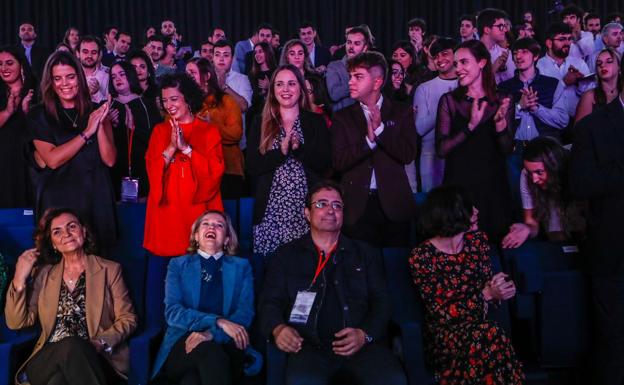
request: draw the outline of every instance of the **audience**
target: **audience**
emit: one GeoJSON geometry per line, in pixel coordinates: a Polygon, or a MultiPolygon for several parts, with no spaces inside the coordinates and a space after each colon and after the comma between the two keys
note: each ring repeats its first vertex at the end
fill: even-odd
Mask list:
{"type": "Polygon", "coordinates": [[[605,48],[598,52],[596,57],[595,66],[597,71],[595,75],[597,84],[595,88],[589,90],[583,93],[580,99],[576,109],[575,123],[577,123],[583,118],[593,112],[595,108],[605,106],[618,97],[619,94],[622,90],[621,59],[621,55],[611,48],[605,48]]]}
{"type": "Polygon", "coordinates": [[[541,232],[545,239],[556,241],[579,241],[584,231],[585,222],[582,216],[582,207],[577,201],[571,200],[566,189],[568,152],[555,139],[548,137],[539,137],[532,140],[526,145],[522,156],[524,166],[521,173],[519,187],[523,211],[523,222],[513,224],[502,242],[503,248],[516,248],[521,246],[527,239],[536,237],[541,232]]]}
{"type": "Polygon", "coordinates": [[[255,202],[253,216],[253,252],[266,255],[272,253],[280,246],[300,237],[310,229],[303,215],[304,199],[310,186],[317,182],[328,170],[331,165],[331,149],[329,145],[329,133],[324,119],[319,115],[309,111],[305,90],[305,82],[299,69],[289,64],[278,67],[272,77],[266,102],[262,115],[256,118],[250,132],[247,165],[248,174],[255,179],[255,202]]]}
{"type": "MultiPolygon", "coordinates": [[[[280,32],[265,22],[259,23],[252,37],[231,45],[221,24],[211,24],[198,47],[185,42],[170,17],[136,37],[115,25],[82,37],[72,26],[49,60],[32,22],[21,22],[17,46],[0,49],[0,130],[1,174],[8,182],[0,195],[0,207],[33,210],[37,219],[49,208],[70,207],[93,229],[103,256],[111,257],[118,237],[115,200],[147,203],[144,245],[152,255],[181,257],[207,221],[206,239],[216,241],[229,220],[218,211],[248,195],[255,196],[253,213],[237,212],[242,218],[252,213],[251,246],[256,254],[281,260],[311,233],[313,246],[319,239],[317,229],[345,215],[345,234],[378,247],[411,246],[419,234],[414,230],[418,192],[462,199],[464,217],[473,211],[466,198],[474,200],[484,233],[467,230],[465,219],[454,219],[453,234],[428,234],[429,240],[415,249],[445,259],[451,251],[465,256],[455,267],[462,272],[472,256],[479,261],[474,283],[461,288],[466,294],[490,298],[493,291],[511,296],[513,285],[502,274],[492,278],[483,246],[490,239],[496,247],[517,248],[528,242],[574,242],[585,257],[595,316],[593,357],[597,383],[619,382],[624,376],[619,344],[621,331],[609,320],[620,318],[618,249],[619,181],[618,128],[622,115],[622,18],[620,14],[603,15],[556,2],[548,12],[549,28],[544,28],[529,9],[510,18],[503,10],[489,8],[459,18],[460,46],[418,17],[410,19],[404,32],[410,38],[382,51],[393,58],[385,62],[367,24],[345,24],[345,44],[324,48],[319,37],[323,32],[308,20],[281,34],[288,41],[280,51],[280,32]],[[306,202],[304,198],[316,181],[330,176],[344,187],[347,206],[333,187],[314,191],[312,195],[331,193],[341,198],[306,202]],[[571,162],[560,143],[572,143],[571,162]],[[131,52],[133,37],[145,44],[131,52]]],[[[293,353],[304,339],[301,358],[288,357],[288,383],[299,383],[307,376],[353,383],[364,373],[373,384],[382,381],[359,369],[372,346],[362,342],[359,323],[339,325],[322,306],[311,310],[325,319],[319,326],[299,327],[285,319],[296,296],[283,289],[280,318],[286,334],[275,324],[263,327],[282,350],[293,353]],[[300,372],[307,359],[331,364],[332,371],[300,372]],[[337,360],[329,346],[353,357],[337,360]]],[[[154,376],[160,381],[206,382],[207,370],[236,383],[255,352],[239,344],[248,338],[249,321],[234,328],[221,319],[201,330],[183,326],[162,346],[154,376]]],[[[461,350],[471,341],[462,340],[452,363],[441,339],[430,340],[431,334],[452,335],[436,318],[451,313],[437,313],[427,291],[434,281],[423,276],[420,288],[428,310],[426,329],[428,358],[440,383],[459,383],[466,373],[488,383],[522,383],[523,374],[505,338],[496,326],[486,343],[475,334],[485,355],[476,360],[461,350]]],[[[121,369],[89,351],[82,359],[98,358],[101,368],[93,367],[93,384],[121,369]]],[[[210,315],[236,311],[209,300],[210,315]]],[[[201,243],[182,259],[201,261],[201,243]]],[[[205,285],[199,280],[180,283],[180,289],[205,285]]],[[[339,271],[343,261],[336,257],[327,272],[339,271]]],[[[342,303],[329,289],[330,307],[342,303]]],[[[231,258],[208,258],[221,267],[231,258]]],[[[485,301],[469,310],[487,312],[485,301]]],[[[494,325],[475,318],[476,328],[494,325]]],[[[534,352],[522,350],[521,356],[531,361],[534,352]]],[[[37,263],[32,278],[42,269],[46,263],[37,263]]],[[[391,382],[404,383],[393,371],[391,382]]],[[[155,258],[164,267],[168,258],[155,258]]],[[[285,275],[275,282],[291,282],[285,275]]],[[[201,303],[187,308],[201,311],[201,303]]],[[[425,259],[412,258],[423,266],[425,259]]]]}
{"type": "Polygon", "coordinates": [[[421,230],[427,239],[413,250],[409,262],[410,271],[425,306],[424,336],[426,356],[440,384],[463,384],[468,377],[472,383],[518,385],[526,383],[521,365],[517,359],[510,341],[498,323],[486,319],[490,305],[514,297],[517,288],[504,272],[493,274],[489,253],[490,249],[488,237],[478,230],[478,211],[463,190],[449,185],[431,190],[419,218],[421,230]]]}
{"type": "Polygon", "coordinates": [[[30,137],[27,129],[28,123],[27,117],[33,101],[37,99],[35,95],[37,83],[26,59],[17,47],[5,47],[0,49],[0,177],[4,181],[11,181],[0,189],[0,207],[4,208],[23,207],[32,207],[34,195],[29,174],[29,163],[23,154],[29,146],[30,137]]]}
{"type": "Polygon", "coordinates": [[[191,225],[189,254],[172,259],[169,263],[165,283],[165,316],[167,328],[153,367],[153,377],[157,375],[171,382],[188,385],[224,385],[237,384],[242,377],[246,350],[250,343],[248,331],[254,315],[254,300],[252,270],[248,260],[236,256],[238,245],[237,237],[229,216],[221,211],[209,210],[202,213],[191,225]]]}
{"type": "Polygon", "coordinates": [[[405,246],[408,239],[409,221],[415,213],[415,205],[405,167],[416,158],[417,137],[411,105],[392,102],[383,96],[381,91],[387,75],[387,65],[383,56],[375,52],[363,52],[349,59],[347,63],[350,77],[349,84],[350,96],[358,102],[335,113],[331,129],[333,166],[340,174],[346,198],[350,203],[345,210],[345,233],[355,239],[366,241],[375,246],[405,246]]]}
{"type": "Polygon", "coordinates": [[[34,162],[35,212],[38,219],[50,207],[69,207],[77,211],[94,232],[95,237],[103,252],[112,246],[117,238],[117,227],[115,213],[115,201],[108,168],[115,164],[117,155],[110,121],[107,117],[110,106],[110,100],[96,108],[90,100],[87,82],[83,71],[75,55],[65,52],[55,52],[47,61],[41,86],[42,104],[33,107],[29,115],[29,127],[34,147],[32,155],[34,162]]]}
{"type": "Polygon", "coordinates": [[[34,385],[42,385],[58,383],[75,384],[85,383],[99,385],[117,383],[122,379],[126,380],[129,369],[129,349],[126,341],[137,327],[137,321],[127,287],[124,282],[120,265],[95,255],[96,249],[92,233],[75,210],[68,209],[49,209],[41,218],[35,234],[35,248],[24,251],[17,260],[14,277],[6,295],[5,315],[7,326],[12,329],[21,329],[40,325],[41,333],[32,354],[18,370],[15,379],[16,383],[28,383],[34,385]]]}
{"type": "Polygon", "coordinates": [[[191,225],[198,215],[208,209],[223,210],[220,191],[221,179],[225,168],[220,135],[217,127],[195,116],[202,108],[204,98],[201,90],[192,78],[185,74],[172,74],[164,76],[161,80],[161,97],[162,107],[168,114],[168,120],[153,127],[145,159],[150,185],[145,223],[144,247],[156,256],[170,257],[184,255],[188,244],[189,232],[191,225]]]}
{"type": "Polygon", "coordinates": [[[239,147],[243,132],[242,114],[235,100],[229,95],[223,92],[219,86],[216,73],[213,65],[204,58],[193,58],[187,64],[187,74],[191,75],[202,90],[205,96],[202,108],[198,116],[217,126],[221,137],[225,169],[221,182],[221,193],[223,199],[238,199],[243,196],[244,174],[244,161],[242,152],[239,147]]]}
{"type": "Polygon", "coordinates": [[[494,77],[489,53],[485,45],[479,41],[470,40],[461,44],[455,53],[456,71],[459,87],[441,97],[438,110],[435,138],[437,155],[445,159],[443,184],[462,186],[467,191],[482,216],[482,229],[495,241],[500,241],[511,221],[510,193],[505,170],[505,156],[512,151],[514,134],[513,119],[514,110],[507,95],[496,92],[494,77]]]}
{"type": "Polygon", "coordinates": [[[439,101],[442,95],[455,89],[458,83],[454,60],[454,50],[456,43],[452,38],[440,38],[431,47],[430,52],[439,75],[435,78],[421,84],[416,88],[413,100],[416,130],[421,139],[421,144],[419,158],[419,166],[418,173],[420,184],[419,191],[426,192],[442,184],[444,173],[444,160],[436,154],[435,145],[435,130],[439,101]]]}
{"type": "Polygon", "coordinates": [[[162,121],[159,110],[154,101],[144,97],[136,71],[131,63],[121,61],[116,63],[111,67],[109,88],[113,101],[111,105],[110,114],[112,118],[113,132],[116,147],[118,151],[117,162],[111,170],[112,181],[115,191],[116,199],[130,202],[143,201],[148,196],[149,188],[148,177],[145,162],[145,157],[153,127],[162,121]]]}
{"type": "Polygon", "coordinates": [[[288,354],[285,377],[287,385],[333,383],[340,377],[341,383],[367,385],[404,385],[407,381],[399,362],[384,344],[391,308],[380,255],[364,243],[350,239],[341,233],[345,203],[339,186],[333,182],[321,182],[312,186],[305,199],[305,217],[311,227],[309,232],[287,244],[270,260],[258,307],[260,331],[282,351],[288,354]]]}
{"type": "Polygon", "coordinates": [[[104,101],[108,98],[109,68],[102,65],[101,61],[103,48],[99,39],[95,37],[86,35],[82,37],[78,43],[76,53],[86,77],[88,87],[91,99],[94,103],[98,104],[104,101]]]}

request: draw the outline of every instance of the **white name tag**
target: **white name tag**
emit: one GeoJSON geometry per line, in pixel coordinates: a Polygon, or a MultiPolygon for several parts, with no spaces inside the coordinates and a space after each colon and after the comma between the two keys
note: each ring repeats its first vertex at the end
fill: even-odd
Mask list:
{"type": "Polygon", "coordinates": [[[296,324],[306,324],[312,308],[315,299],[316,293],[308,291],[299,291],[297,295],[296,299],[291,312],[289,322],[296,324]]]}
{"type": "Polygon", "coordinates": [[[138,202],[138,197],[139,183],[138,179],[132,179],[128,177],[123,177],[121,184],[121,202],[138,202]]]}

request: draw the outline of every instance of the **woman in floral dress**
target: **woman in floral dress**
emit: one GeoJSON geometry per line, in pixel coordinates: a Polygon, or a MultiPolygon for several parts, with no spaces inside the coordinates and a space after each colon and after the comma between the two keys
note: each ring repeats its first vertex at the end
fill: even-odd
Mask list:
{"type": "Polygon", "coordinates": [[[488,239],[484,232],[477,231],[477,211],[461,189],[457,187],[440,187],[430,192],[420,218],[423,230],[428,239],[413,250],[409,262],[413,279],[419,290],[426,309],[425,324],[425,348],[428,361],[440,385],[471,384],[492,384],[509,385],[522,384],[524,380],[521,364],[516,358],[510,340],[496,322],[487,319],[488,307],[502,300],[507,300],[515,295],[515,285],[503,272],[492,275],[488,239]]]}

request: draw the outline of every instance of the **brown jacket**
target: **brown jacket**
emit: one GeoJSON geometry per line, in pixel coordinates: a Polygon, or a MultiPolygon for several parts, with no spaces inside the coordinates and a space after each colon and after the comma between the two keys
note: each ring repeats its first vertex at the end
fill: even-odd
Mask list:
{"type": "MultiPolygon", "coordinates": [[[[126,340],[136,328],[137,320],[127,288],[123,280],[121,267],[118,263],[88,254],[86,261],[86,314],[89,337],[105,340],[113,349],[113,353],[108,359],[118,373],[125,378],[129,367],[129,352],[126,340]]],[[[5,313],[7,326],[11,329],[19,329],[33,326],[38,320],[42,331],[31,355],[16,373],[20,374],[28,362],[46,343],[54,329],[63,273],[62,261],[54,265],[47,265],[33,270],[33,282],[24,290],[18,293],[10,283],[6,298],[5,313]]],[[[16,374],[16,384],[19,384],[16,374]]]]}

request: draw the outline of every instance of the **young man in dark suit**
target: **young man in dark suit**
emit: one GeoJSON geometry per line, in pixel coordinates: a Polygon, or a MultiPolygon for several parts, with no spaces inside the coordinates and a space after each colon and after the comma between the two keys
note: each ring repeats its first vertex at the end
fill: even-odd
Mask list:
{"type": "Polygon", "coordinates": [[[299,27],[299,37],[307,47],[310,59],[315,69],[320,72],[325,72],[327,66],[331,60],[331,54],[328,48],[321,45],[317,33],[315,26],[310,21],[304,21],[299,27]]]}
{"type": "Polygon", "coordinates": [[[45,63],[49,54],[47,48],[43,47],[36,43],[37,34],[33,23],[29,21],[25,21],[19,25],[19,32],[20,42],[18,46],[22,51],[27,59],[38,81],[40,81],[45,63]]]}
{"type": "Polygon", "coordinates": [[[575,138],[572,148],[569,176],[571,193],[574,197],[588,200],[589,210],[587,221],[588,249],[587,267],[589,272],[593,325],[593,364],[592,383],[598,385],[624,383],[624,245],[621,238],[624,233],[624,154],[622,148],[624,141],[624,132],[621,125],[624,120],[624,91],[617,98],[603,108],[597,110],[577,123],[574,134],[575,138]]]}
{"type": "Polygon", "coordinates": [[[416,158],[417,138],[411,106],[393,102],[382,96],[381,91],[386,80],[387,64],[383,56],[375,52],[363,52],[348,60],[347,67],[350,76],[349,85],[350,97],[358,102],[335,113],[331,130],[334,168],[342,175],[342,184],[345,191],[345,198],[349,203],[345,209],[345,233],[353,238],[366,241],[376,246],[407,246],[408,240],[409,222],[415,214],[415,204],[404,167],[416,158]]]}

